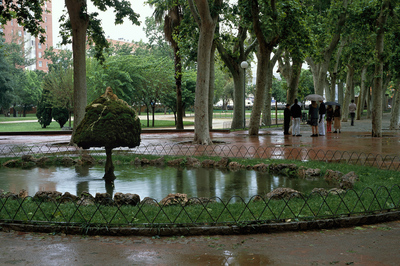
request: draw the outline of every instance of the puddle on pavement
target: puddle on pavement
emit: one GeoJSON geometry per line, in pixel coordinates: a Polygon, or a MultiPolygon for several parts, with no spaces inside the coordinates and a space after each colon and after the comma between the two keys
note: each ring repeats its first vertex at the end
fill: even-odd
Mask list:
{"type": "Polygon", "coordinates": [[[68,192],[75,195],[79,195],[86,190],[93,195],[106,192],[112,195],[117,192],[138,194],[140,198],[149,197],[159,201],[170,193],[184,193],[191,197],[218,197],[224,201],[237,202],[241,200],[237,197],[230,199],[234,196],[239,196],[247,202],[253,195],[263,195],[279,187],[289,187],[304,193],[310,193],[313,188],[333,188],[324,179],[308,180],[275,175],[264,172],[246,170],[234,171],[200,168],[193,169],[168,167],[141,167],[129,165],[115,165],[115,174],[117,178],[114,182],[114,186],[106,185],[103,179],[105,166],[97,165],[93,167],[84,166],[36,168],[31,169],[5,168],[0,168],[0,189],[17,193],[22,189],[26,189],[31,197],[38,191],[58,191],[63,193],[68,192]]]}
{"type": "MultiPolygon", "coordinates": [[[[356,138],[372,138],[371,134],[364,134],[362,135],[355,135],[356,138]]],[[[382,135],[382,138],[393,138],[398,137],[397,135],[382,135]]]]}
{"type": "MultiPolygon", "coordinates": [[[[217,140],[213,139],[212,141],[214,145],[223,144],[228,144],[230,143],[225,141],[219,140],[217,140]]],[[[187,145],[191,145],[193,144],[193,140],[189,140],[191,141],[183,141],[176,143],[178,144],[187,145]]]]}
{"type": "Polygon", "coordinates": [[[223,251],[223,254],[220,255],[208,254],[207,253],[191,257],[186,259],[188,263],[202,263],[212,265],[268,265],[272,263],[266,256],[250,253],[252,252],[246,253],[242,252],[238,254],[235,254],[230,251],[223,251]]]}

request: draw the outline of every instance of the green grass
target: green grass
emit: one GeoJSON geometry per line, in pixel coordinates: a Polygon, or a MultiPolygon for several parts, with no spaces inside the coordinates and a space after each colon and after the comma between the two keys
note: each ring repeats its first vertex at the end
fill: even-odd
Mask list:
{"type": "Polygon", "coordinates": [[[286,221],[291,220],[295,221],[356,215],[363,213],[374,213],[383,209],[392,209],[400,207],[396,201],[400,195],[400,191],[398,187],[389,194],[387,190],[374,191],[368,190],[361,194],[352,191],[340,196],[331,194],[326,197],[315,194],[309,197],[286,200],[270,200],[252,201],[248,203],[239,203],[223,204],[219,202],[185,206],[176,205],[170,206],[154,206],[141,203],[137,206],[98,206],[94,205],[80,206],[73,203],[58,204],[50,202],[35,201],[32,197],[22,200],[0,199],[0,220],[33,221],[48,221],[52,223],[85,224],[90,224],[107,226],[114,225],[126,226],[133,225],[140,227],[155,226],[198,224],[214,225],[229,224],[244,225],[250,223],[262,223],[274,221],[286,221]]]}
{"type": "MultiPolygon", "coordinates": [[[[16,132],[39,131],[56,131],[61,130],[58,123],[54,121],[48,126],[46,128],[42,128],[38,122],[35,114],[29,114],[25,117],[0,117],[0,132],[16,132]],[[28,120],[33,120],[36,122],[10,123],[3,123],[1,122],[22,121],[26,121],[28,120]]],[[[164,127],[175,127],[175,124],[173,120],[157,120],[157,116],[162,117],[164,114],[156,114],[155,128],[164,127]]],[[[223,110],[214,110],[214,118],[231,119],[233,118],[233,110],[221,111],[223,110]]],[[[149,123],[150,127],[147,127],[147,120],[143,119],[141,121],[142,128],[152,128],[152,122],[151,117],[149,123]]],[[[283,120],[283,111],[278,109],[278,118],[283,120]]],[[[275,112],[273,109],[271,112],[271,118],[273,124],[275,120],[275,112]]],[[[246,110],[246,119],[250,119],[251,114],[251,110],[246,110]]],[[[194,125],[194,122],[184,121],[184,126],[194,125]]],[[[194,116],[194,112],[187,112],[187,116],[194,116]]],[[[68,126],[68,122],[67,122],[65,126],[68,126]]]]}
{"type": "MultiPolygon", "coordinates": [[[[0,220],[12,220],[36,222],[41,221],[48,221],[52,223],[59,223],[108,226],[113,225],[118,226],[156,227],[186,225],[195,223],[209,225],[229,224],[242,225],[275,221],[295,221],[358,215],[362,213],[376,213],[382,210],[399,209],[400,189],[400,172],[379,169],[374,167],[313,161],[306,162],[282,160],[248,159],[230,159],[245,165],[254,165],[260,163],[292,163],[310,168],[320,168],[323,174],[329,169],[346,173],[353,171],[361,178],[355,185],[354,190],[350,190],[341,195],[329,194],[326,198],[318,194],[306,195],[302,198],[293,198],[289,200],[267,200],[231,203],[227,204],[219,202],[185,206],[154,206],[141,203],[137,206],[123,206],[119,207],[111,206],[79,206],[74,203],[66,203],[60,204],[36,201],[32,197],[22,200],[0,199],[0,220]]],[[[130,164],[138,155],[126,156],[115,154],[112,158],[124,164],[130,164]]],[[[201,161],[207,159],[219,160],[220,158],[203,156],[198,157],[201,161]]],[[[146,155],[138,158],[157,159],[157,156],[146,155]]],[[[178,158],[173,156],[165,156],[166,161],[178,158]]],[[[60,162],[54,157],[50,162],[60,162]]],[[[105,159],[101,156],[96,156],[95,159],[105,159]]],[[[1,163],[9,159],[1,158],[1,163]]]]}
{"type": "MultiPolygon", "coordinates": [[[[42,128],[40,124],[37,122],[32,122],[10,123],[1,123],[0,126],[0,132],[15,132],[38,131],[57,131],[61,130],[61,129],[58,123],[53,121],[50,125],[45,128],[42,128]]],[[[164,120],[155,120],[155,128],[160,127],[173,127],[175,126],[174,121],[164,120]]],[[[146,121],[141,120],[142,128],[147,128],[147,124],[146,121]]],[[[195,124],[192,122],[185,121],[184,124],[186,126],[195,124]]],[[[149,129],[153,128],[152,125],[152,121],[150,121],[150,125],[149,129]]],[[[64,125],[68,127],[68,122],[64,125]]],[[[9,120],[12,121],[16,121],[14,120],[9,120]]]]}
{"type": "MultiPolygon", "coordinates": [[[[233,110],[214,110],[213,114],[213,118],[217,118],[215,119],[222,118],[233,118],[233,110]]],[[[284,115],[283,114],[283,110],[278,110],[278,119],[283,119],[284,115]]],[[[275,110],[271,110],[271,119],[274,120],[276,116],[276,114],[275,110]]],[[[246,110],[246,119],[251,117],[251,110],[246,110]]],[[[193,113],[192,115],[194,115],[193,113]]]]}
{"type": "Polygon", "coordinates": [[[15,117],[9,116],[11,117],[0,116],[0,122],[16,121],[31,120],[37,120],[37,118],[35,114],[27,114],[26,117],[15,117]]]}
{"type": "MultiPolygon", "coordinates": [[[[42,128],[40,124],[37,122],[23,122],[19,123],[1,123],[0,126],[0,132],[16,132],[37,131],[57,131],[62,130],[57,122],[53,122],[48,126],[46,128],[42,128]]],[[[68,123],[65,125],[68,126],[68,123]]]]}
{"type": "MultiPolygon", "coordinates": [[[[175,127],[175,122],[170,120],[155,120],[155,128],[162,127],[175,127]]],[[[153,128],[152,125],[152,120],[149,121],[149,127],[147,127],[147,120],[141,120],[141,122],[142,128],[146,128],[150,129],[153,128]]],[[[193,125],[194,125],[194,122],[186,121],[183,122],[184,126],[193,125]]]]}

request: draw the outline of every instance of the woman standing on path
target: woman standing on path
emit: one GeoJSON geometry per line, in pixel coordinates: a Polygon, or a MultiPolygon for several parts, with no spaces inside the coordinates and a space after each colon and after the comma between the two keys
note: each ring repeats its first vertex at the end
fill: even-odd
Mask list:
{"type": "Polygon", "coordinates": [[[321,136],[325,136],[325,123],[326,107],[323,101],[321,100],[320,99],[319,110],[319,118],[318,127],[319,135],[321,136]]]}
{"type": "Polygon", "coordinates": [[[331,105],[328,105],[327,108],[327,113],[326,117],[327,125],[327,132],[330,133],[332,132],[332,128],[333,114],[333,109],[331,105]]]}
{"type": "Polygon", "coordinates": [[[340,128],[341,130],[341,115],[340,106],[336,105],[335,110],[333,114],[334,120],[334,129],[335,129],[334,133],[338,133],[337,132],[338,129],[340,134],[341,133],[340,128]]]}
{"type": "Polygon", "coordinates": [[[312,101],[311,105],[309,107],[309,116],[311,121],[312,133],[311,137],[318,137],[318,128],[319,110],[316,101],[312,101]]]}

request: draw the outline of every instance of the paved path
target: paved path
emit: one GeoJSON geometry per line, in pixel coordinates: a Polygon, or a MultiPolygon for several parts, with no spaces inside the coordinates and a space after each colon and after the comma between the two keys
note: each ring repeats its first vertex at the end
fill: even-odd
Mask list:
{"type": "MultiPolygon", "coordinates": [[[[278,147],[320,150],[324,152],[331,151],[351,152],[370,154],[377,154],[395,156],[399,156],[400,144],[400,130],[389,130],[389,118],[390,114],[385,114],[382,123],[383,138],[372,138],[371,135],[372,128],[371,119],[356,120],[355,126],[350,126],[350,122],[342,122],[342,130],[340,134],[330,133],[325,136],[321,136],[316,138],[310,137],[311,133],[311,128],[307,125],[301,125],[301,129],[302,137],[284,136],[282,128],[272,128],[260,129],[260,136],[249,136],[247,131],[221,132],[215,132],[211,133],[212,139],[224,143],[221,145],[232,146],[243,146],[248,148],[267,147],[278,147]]],[[[144,146],[158,144],[173,144],[185,142],[186,143],[193,140],[193,132],[187,132],[161,131],[160,132],[141,135],[142,140],[141,145],[144,146]]],[[[0,135],[0,145],[26,144],[33,143],[39,144],[58,143],[67,143],[70,139],[70,135],[46,135],[45,136],[21,135],[17,136],[5,135],[0,135]]],[[[215,121],[215,125],[220,125],[230,120],[220,119],[222,121],[215,121]]],[[[186,119],[193,119],[192,116],[186,119]]]]}
{"type": "Polygon", "coordinates": [[[219,236],[176,237],[113,237],[56,235],[37,233],[11,232],[0,232],[0,265],[64,265],[68,266],[75,265],[197,265],[308,265],[399,265],[400,259],[399,245],[400,233],[400,221],[388,223],[332,230],[313,231],[247,235],[219,236]]]}

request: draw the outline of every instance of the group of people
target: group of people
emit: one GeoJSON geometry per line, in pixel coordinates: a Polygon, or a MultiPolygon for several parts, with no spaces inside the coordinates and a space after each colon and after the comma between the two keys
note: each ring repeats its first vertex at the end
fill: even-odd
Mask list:
{"type": "Polygon", "coordinates": [[[325,104],[321,99],[319,106],[316,101],[312,101],[311,105],[309,107],[309,112],[310,124],[312,128],[312,133],[311,137],[325,136],[325,116],[327,121],[326,128],[326,132],[332,132],[332,122],[334,129],[334,133],[341,132],[341,110],[339,105],[335,105],[335,111],[332,105],[325,106],[325,104]]]}
{"type": "MultiPolygon", "coordinates": [[[[312,101],[309,107],[309,111],[308,116],[309,118],[307,123],[311,125],[312,131],[311,137],[323,136],[327,133],[332,133],[332,124],[333,122],[334,133],[341,133],[341,112],[340,105],[336,105],[334,110],[332,105],[325,106],[325,104],[321,99],[319,106],[316,101],[312,101]],[[325,130],[325,119],[326,121],[326,133],[325,130]]],[[[287,104],[284,113],[284,135],[289,135],[291,117],[293,118],[292,131],[292,136],[302,136],[300,133],[300,124],[302,116],[302,111],[297,99],[295,99],[293,104],[290,108],[290,104],[287,104]]],[[[353,99],[349,107],[349,111],[351,118],[351,125],[354,126],[354,122],[356,107],[353,99]]]]}

